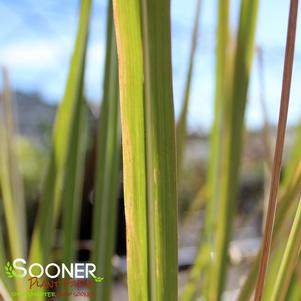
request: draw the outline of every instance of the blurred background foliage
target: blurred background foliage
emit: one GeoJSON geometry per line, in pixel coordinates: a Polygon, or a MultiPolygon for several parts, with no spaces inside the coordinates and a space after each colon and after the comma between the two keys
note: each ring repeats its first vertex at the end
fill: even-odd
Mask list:
{"type": "MultiPolygon", "coordinates": [[[[276,132],[289,5],[283,1],[224,0],[210,1],[203,0],[180,1],[154,0],[153,6],[147,1],[130,0],[123,11],[121,0],[114,0],[115,17],[124,25],[117,28],[117,48],[111,1],[91,0],[61,2],[45,1],[38,4],[32,0],[23,2],[0,0],[0,17],[11,24],[0,29],[0,64],[5,67],[1,78],[0,129],[0,176],[1,208],[0,263],[3,267],[7,260],[22,256],[33,262],[56,262],[94,261],[106,282],[97,285],[95,300],[128,300],[127,277],[131,300],[175,300],[178,292],[179,300],[249,300],[254,289],[259,263],[260,244],[266,213],[276,132]],[[142,263],[130,262],[128,276],[126,265],[123,186],[127,195],[134,196],[125,199],[131,258],[139,258],[142,263]],[[121,145],[121,131],[125,132],[129,125],[131,138],[121,145]],[[164,29],[164,38],[151,28],[159,23],[164,29]],[[118,82],[118,69],[127,80],[118,82]],[[133,148],[136,162],[132,162],[129,155],[133,148]],[[171,18],[162,18],[161,11],[168,15],[171,9],[171,18]],[[178,205],[178,224],[173,214],[178,205]],[[122,165],[122,149],[126,160],[122,165]],[[178,252],[178,268],[174,261],[178,252]],[[177,168],[177,188],[174,182],[177,168]],[[173,99],[169,92],[173,87],[173,99]],[[123,54],[128,60],[122,61],[123,54]],[[163,71],[155,76],[157,70],[163,71]]],[[[301,189],[300,120],[300,61],[301,41],[297,40],[294,72],[284,156],[271,256],[263,300],[271,300],[282,294],[281,300],[300,300],[301,296],[298,253],[300,248],[298,240],[300,207],[296,212],[301,189]],[[276,279],[278,272],[283,276],[289,267],[290,275],[284,290],[276,279]],[[294,227],[287,244],[294,216],[297,211],[294,227]]],[[[0,270],[0,294],[4,300],[11,300],[10,291],[23,290],[26,284],[19,280],[9,281],[0,270]]]]}

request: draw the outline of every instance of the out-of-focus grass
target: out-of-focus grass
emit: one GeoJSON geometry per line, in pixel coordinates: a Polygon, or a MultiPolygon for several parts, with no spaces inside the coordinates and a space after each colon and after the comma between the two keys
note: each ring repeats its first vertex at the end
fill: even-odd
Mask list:
{"type": "Polygon", "coordinates": [[[40,188],[40,183],[45,173],[48,159],[47,155],[46,150],[41,148],[29,139],[23,136],[18,136],[16,140],[16,153],[18,158],[18,162],[21,175],[24,180],[24,187],[27,204],[35,198],[37,197],[37,194],[40,188]]]}
{"type": "MultiPolygon", "coordinates": [[[[72,60],[70,66],[69,75],[64,98],[58,110],[53,133],[53,141],[47,173],[43,183],[42,196],[38,215],[32,239],[30,255],[30,261],[44,263],[50,259],[53,236],[61,206],[65,182],[68,177],[67,171],[71,172],[68,166],[71,168],[77,155],[72,148],[77,138],[77,127],[81,115],[81,111],[84,107],[83,103],[84,99],[82,94],[83,76],[88,35],[91,1],[89,0],[83,0],[81,10],[77,38],[72,60]]],[[[69,177],[73,178],[73,172],[69,177]]]]}
{"type": "Polygon", "coordinates": [[[242,142],[244,123],[244,116],[247,98],[248,85],[254,48],[254,42],[258,1],[242,1],[241,5],[239,27],[233,50],[233,42],[230,38],[229,29],[229,1],[219,1],[219,9],[216,58],[216,88],[215,117],[212,132],[210,156],[208,175],[207,196],[208,201],[206,209],[205,224],[202,240],[195,264],[191,272],[190,279],[183,293],[183,300],[195,300],[201,276],[205,277],[201,292],[210,300],[220,300],[223,291],[227,269],[227,254],[236,203],[242,142]]]}
{"type": "MultiPolygon", "coordinates": [[[[0,138],[1,142],[0,147],[0,179],[3,204],[4,214],[8,236],[8,246],[7,253],[5,256],[5,247],[1,247],[1,257],[7,258],[6,256],[13,258],[25,257],[27,253],[26,216],[23,183],[18,166],[16,152],[16,133],[13,108],[12,94],[7,70],[3,68],[3,74],[4,90],[1,104],[3,109],[0,121],[0,138]]],[[[14,283],[16,289],[21,290],[24,288],[24,282],[15,280],[14,283]]],[[[4,286],[9,287],[8,281],[3,281],[4,286]]],[[[24,300],[24,297],[20,297],[19,300],[24,300]]]]}
{"type": "Polygon", "coordinates": [[[190,99],[190,94],[192,82],[194,65],[195,65],[195,57],[197,46],[199,31],[199,24],[201,8],[201,0],[197,0],[196,10],[195,16],[192,35],[191,46],[189,57],[189,61],[183,98],[182,106],[179,119],[176,126],[177,150],[177,158],[178,178],[178,182],[182,171],[182,164],[185,148],[187,136],[187,121],[188,111],[190,99]]]}
{"type": "Polygon", "coordinates": [[[116,41],[113,19],[112,2],[108,0],[107,24],[105,76],[103,86],[103,97],[100,112],[98,131],[97,157],[95,187],[95,198],[93,220],[93,237],[94,247],[92,251],[92,259],[99,270],[100,275],[105,278],[105,285],[98,285],[95,290],[97,294],[91,299],[107,301],[111,300],[111,292],[113,283],[112,258],[114,253],[116,236],[117,211],[119,206],[118,199],[120,172],[121,146],[119,103],[118,68],[116,41]]]}
{"type": "MultiPolygon", "coordinates": [[[[211,301],[221,300],[225,285],[228,263],[227,253],[235,215],[237,194],[240,170],[243,165],[240,159],[242,149],[244,129],[244,117],[254,46],[258,0],[241,0],[238,34],[232,37],[229,27],[229,15],[230,1],[219,0],[217,29],[215,107],[214,124],[211,132],[209,158],[199,166],[182,166],[187,133],[186,128],[190,88],[192,80],[200,13],[201,1],[197,2],[182,111],[177,126],[174,119],[172,84],[170,24],[170,0],[114,0],[112,13],[111,1],[108,2],[105,73],[103,87],[103,96],[98,127],[93,224],[93,247],[91,259],[96,265],[98,275],[105,277],[105,281],[97,286],[95,300],[110,300],[112,284],[112,256],[114,251],[120,151],[119,100],[120,95],[123,150],[123,158],[127,236],[128,285],[130,300],[177,300],[177,192],[178,186],[177,171],[184,186],[192,185],[194,191],[186,191],[187,198],[192,198],[197,189],[193,173],[198,173],[198,180],[205,206],[205,223],[201,235],[199,251],[187,285],[182,296],[183,300],[196,300],[200,295],[211,301]],[[116,32],[116,42],[114,32],[113,13],[116,32]],[[201,185],[206,176],[206,185],[201,185]]],[[[42,187],[38,215],[31,244],[30,261],[44,263],[54,258],[53,247],[60,247],[57,260],[67,264],[76,261],[76,246],[88,134],[87,105],[83,94],[85,62],[89,28],[91,0],[82,0],[77,36],[64,98],[59,107],[52,137],[51,151],[48,159],[23,138],[18,138],[13,130],[13,113],[2,118],[0,153],[1,162],[0,171],[1,191],[9,248],[6,247],[0,235],[0,262],[2,266],[9,259],[27,255],[25,217],[22,182],[24,177],[28,193],[39,190],[37,183],[43,172],[42,164],[48,163],[42,187]],[[54,243],[54,234],[58,225],[61,216],[61,244],[54,243]]],[[[273,249],[264,300],[270,300],[271,296],[278,301],[279,295],[285,296],[289,286],[288,300],[295,300],[300,294],[295,268],[298,264],[300,216],[300,205],[295,216],[301,184],[301,171],[299,147],[301,139],[300,130],[285,172],[279,199],[279,209],[276,215],[273,249]],[[296,216],[288,244],[282,240],[288,235],[291,219],[296,216]],[[288,274],[286,286],[280,285],[288,274]]],[[[245,301],[252,295],[259,262],[259,254],[238,299],[245,301]]],[[[7,281],[1,269],[0,291],[3,297],[9,300],[9,291],[13,288],[22,289],[20,283],[7,281]]],[[[259,165],[246,164],[247,175],[262,174],[262,169],[259,165]]]]}

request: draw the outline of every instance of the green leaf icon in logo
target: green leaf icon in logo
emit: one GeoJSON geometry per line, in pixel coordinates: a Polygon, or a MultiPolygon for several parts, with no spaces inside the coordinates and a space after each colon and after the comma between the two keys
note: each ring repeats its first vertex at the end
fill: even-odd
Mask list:
{"type": "Polygon", "coordinates": [[[97,276],[93,277],[94,281],[98,283],[103,281],[104,279],[104,277],[95,277],[97,276]]]}
{"type": "Polygon", "coordinates": [[[5,268],[6,274],[8,278],[12,278],[15,277],[14,270],[12,264],[8,261],[5,266],[5,268]]]}

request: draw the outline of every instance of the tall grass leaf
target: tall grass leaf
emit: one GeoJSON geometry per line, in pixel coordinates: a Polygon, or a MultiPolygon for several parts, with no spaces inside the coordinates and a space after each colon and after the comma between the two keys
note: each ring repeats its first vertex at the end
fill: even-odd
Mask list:
{"type": "Polygon", "coordinates": [[[151,291],[151,300],[177,300],[177,283],[178,265],[177,250],[178,246],[177,227],[177,196],[175,127],[172,84],[171,49],[171,38],[170,1],[154,0],[156,1],[142,0],[143,53],[144,71],[145,118],[147,174],[148,222],[150,279],[151,291]]]}
{"type": "Polygon", "coordinates": [[[82,0],[81,6],[80,17],[78,25],[78,31],[72,59],[70,65],[69,75],[65,92],[64,98],[58,109],[54,127],[53,138],[53,142],[47,174],[43,184],[42,197],[31,244],[30,261],[36,261],[42,264],[50,258],[50,253],[53,240],[53,235],[61,206],[62,198],[66,176],[67,165],[69,156],[75,156],[72,147],[72,134],[78,122],[76,113],[82,105],[83,99],[81,95],[81,83],[83,74],[88,35],[89,22],[90,16],[91,0],[82,0]]]}
{"type": "MultiPolygon", "coordinates": [[[[3,233],[2,224],[0,227],[0,268],[1,266],[0,273],[0,295],[4,300],[4,301],[8,300],[12,300],[12,298],[9,293],[15,289],[15,283],[8,279],[4,267],[8,260],[7,257],[6,250],[3,237],[3,233]]],[[[1,209],[1,213],[2,215],[2,211],[1,209]]]]}
{"type": "Polygon", "coordinates": [[[268,204],[269,180],[271,175],[273,159],[272,148],[272,135],[270,127],[267,109],[266,105],[265,92],[264,64],[263,52],[262,47],[257,47],[256,55],[257,53],[258,71],[259,87],[260,93],[259,98],[262,111],[263,119],[263,124],[261,132],[261,136],[263,144],[264,150],[264,183],[263,204],[263,224],[264,226],[268,204]]]}
{"type": "MultiPolygon", "coordinates": [[[[274,233],[272,236],[272,244],[271,253],[269,261],[269,265],[267,271],[263,296],[262,300],[271,300],[271,296],[275,285],[278,272],[284,252],[286,244],[286,240],[282,238],[288,237],[291,226],[291,222],[294,217],[298,207],[300,191],[290,187],[291,185],[285,187],[287,183],[283,183],[280,187],[280,191],[285,192],[279,197],[278,201],[279,205],[276,214],[274,226],[274,233]]],[[[293,184],[295,180],[291,180],[292,186],[301,186],[300,180],[295,184],[293,184]]],[[[296,167],[296,172],[298,169],[296,167]]]]}
{"type": "MultiPolygon", "coordinates": [[[[78,236],[79,215],[81,207],[83,183],[85,156],[87,149],[87,144],[88,120],[86,103],[84,102],[77,108],[76,117],[77,122],[72,130],[72,138],[70,144],[70,149],[72,149],[72,155],[68,156],[66,164],[66,177],[64,185],[63,198],[64,201],[62,207],[62,231],[63,245],[62,249],[63,261],[67,266],[76,260],[78,236]]],[[[71,298],[63,296],[61,300],[68,300],[71,298]]],[[[83,79],[82,77],[81,88],[83,85],[83,79]]]]}
{"type": "Polygon", "coordinates": [[[292,278],[288,291],[287,297],[287,301],[290,301],[301,300],[301,294],[300,281],[298,271],[300,263],[300,258],[297,265],[297,266],[292,278]]]}
{"type": "Polygon", "coordinates": [[[272,136],[268,115],[266,103],[266,99],[265,95],[266,91],[265,83],[264,70],[264,63],[263,52],[262,48],[258,47],[257,50],[258,72],[260,94],[260,98],[259,96],[263,117],[263,122],[262,137],[264,148],[264,150],[265,156],[264,156],[268,171],[269,176],[270,175],[272,168],[273,155],[272,152],[272,136]]]}
{"type": "MultiPolygon", "coordinates": [[[[16,152],[16,134],[12,98],[8,75],[8,73],[4,68],[3,73],[4,90],[2,99],[3,101],[3,114],[0,120],[0,179],[3,207],[4,215],[6,224],[9,252],[8,260],[12,261],[16,258],[25,257],[26,255],[27,238],[26,227],[26,213],[24,197],[23,185],[17,161],[16,152]]],[[[14,278],[15,286],[16,289],[22,291],[24,284],[22,280],[14,278]]],[[[4,252],[4,247],[2,248],[2,261],[6,257],[4,252]]],[[[17,300],[25,300],[21,295],[17,300]]],[[[3,284],[9,285],[8,282],[4,280],[3,284]]],[[[0,268],[4,269],[4,265],[0,268]]]]}
{"type": "Polygon", "coordinates": [[[220,0],[218,6],[218,18],[216,56],[216,65],[215,112],[213,126],[210,141],[210,156],[206,189],[207,204],[206,211],[204,231],[202,231],[202,242],[199,248],[195,263],[191,271],[189,279],[182,294],[182,297],[184,301],[194,300],[197,290],[199,280],[200,282],[200,277],[205,267],[208,267],[208,262],[210,257],[212,234],[213,236],[212,229],[218,200],[220,168],[220,164],[222,152],[221,142],[222,143],[224,127],[222,126],[224,119],[223,119],[226,94],[226,80],[227,50],[229,43],[229,1],[220,0]]]}
{"type": "Polygon", "coordinates": [[[244,121],[244,116],[247,98],[247,94],[253,55],[258,5],[258,0],[241,1],[241,5],[239,27],[236,45],[236,52],[234,65],[232,89],[228,107],[225,113],[226,123],[229,127],[225,133],[224,156],[221,163],[221,169],[220,196],[218,204],[216,219],[216,234],[214,240],[214,245],[213,262],[210,273],[209,296],[209,300],[220,300],[224,285],[227,266],[228,247],[231,233],[233,217],[236,207],[235,201],[238,187],[239,169],[244,121]]]}
{"type": "Polygon", "coordinates": [[[198,39],[199,29],[199,25],[201,6],[201,0],[197,0],[195,11],[195,16],[193,28],[191,46],[189,58],[189,63],[187,72],[185,85],[182,106],[179,119],[177,123],[176,131],[177,149],[177,157],[178,177],[179,181],[179,176],[181,172],[182,162],[183,157],[185,148],[187,132],[187,118],[189,105],[190,95],[193,73],[195,57],[198,39]]]}
{"type": "Polygon", "coordinates": [[[279,117],[278,127],[272,175],[270,190],[269,202],[267,214],[265,230],[263,239],[261,259],[260,261],[259,270],[256,286],[255,295],[255,300],[260,301],[262,297],[266,272],[269,256],[271,246],[273,227],[275,215],[278,189],[279,184],[283,149],[285,134],[289,101],[291,81],[293,65],[295,43],[296,25],[297,20],[298,0],[291,0],[290,5],[289,22],[288,27],[286,48],[283,78],[282,90],[279,117]]]}
{"type": "Polygon", "coordinates": [[[283,182],[285,185],[289,185],[292,174],[295,173],[296,165],[298,165],[300,158],[300,152],[299,150],[301,146],[301,123],[300,121],[297,127],[296,126],[295,133],[294,142],[290,152],[288,164],[285,167],[284,177],[283,178],[283,182]]]}
{"type": "Polygon", "coordinates": [[[271,253],[265,281],[265,288],[262,296],[262,300],[266,301],[270,301],[274,288],[276,281],[277,276],[286,245],[287,240],[283,239],[283,237],[288,237],[289,233],[289,229],[285,229],[290,226],[286,226],[284,231],[278,232],[278,235],[282,237],[281,241],[277,243],[273,244],[274,247],[272,252],[271,253]]]}
{"type": "Polygon", "coordinates": [[[94,247],[92,253],[92,258],[97,267],[98,271],[105,280],[105,285],[98,285],[96,288],[96,294],[93,300],[102,300],[107,301],[111,300],[112,276],[112,258],[114,253],[116,233],[117,204],[119,187],[119,177],[121,145],[119,106],[119,97],[118,74],[116,40],[112,12],[112,5],[111,0],[109,0],[107,16],[106,59],[104,80],[103,87],[103,97],[101,107],[98,130],[98,138],[95,189],[95,200],[93,220],[93,237],[94,247]]]}
{"type": "Polygon", "coordinates": [[[13,103],[7,69],[3,69],[3,80],[4,84],[3,101],[3,113],[1,125],[1,145],[0,154],[2,159],[1,168],[1,176],[0,176],[5,217],[7,226],[10,249],[11,258],[25,257],[27,245],[26,232],[26,210],[25,205],[23,184],[18,166],[16,155],[16,132],[13,108],[13,103]]]}
{"type": "Polygon", "coordinates": [[[253,292],[255,283],[256,281],[259,263],[260,262],[260,258],[259,255],[257,255],[253,263],[245,281],[243,285],[240,289],[239,296],[238,294],[237,301],[243,301],[250,300],[251,297],[253,292]]]}
{"type": "Polygon", "coordinates": [[[148,286],[149,283],[147,219],[146,163],[144,105],[142,45],[141,28],[140,0],[113,0],[114,22],[115,23],[118,57],[119,69],[120,102],[123,154],[123,168],[125,205],[127,245],[127,267],[129,299],[130,301],[150,300],[148,286]]]}
{"type": "MultiPolygon", "coordinates": [[[[288,221],[291,219],[291,212],[295,212],[297,199],[298,199],[301,189],[301,168],[301,164],[298,164],[292,174],[290,180],[282,183],[282,192],[279,197],[279,205],[276,212],[275,221],[272,240],[272,249],[278,249],[279,239],[277,239],[279,232],[283,233],[288,221]]],[[[260,251],[256,257],[253,263],[250,271],[240,291],[239,296],[237,300],[240,301],[248,300],[250,298],[254,288],[260,260],[260,251]]],[[[296,160],[293,157],[289,160],[296,160]]],[[[272,257],[271,260],[275,260],[272,257]]],[[[299,161],[301,160],[301,155],[299,161]]]]}
{"type": "Polygon", "coordinates": [[[286,300],[286,296],[297,261],[299,256],[301,244],[301,202],[300,202],[296,213],[292,227],[281,263],[274,286],[272,296],[270,299],[272,301],[281,301],[286,300]]]}
{"type": "Polygon", "coordinates": [[[116,29],[119,64],[119,71],[123,144],[125,203],[127,229],[128,283],[130,300],[177,300],[177,211],[176,178],[175,129],[172,92],[170,20],[170,1],[142,1],[140,15],[140,1],[130,1],[114,0],[114,16],[116,29]]]}

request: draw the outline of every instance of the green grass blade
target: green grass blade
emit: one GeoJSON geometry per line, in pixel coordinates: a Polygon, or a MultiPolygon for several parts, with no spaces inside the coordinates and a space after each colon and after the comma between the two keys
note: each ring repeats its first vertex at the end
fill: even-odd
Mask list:
{"type": "MultiPolygon", "coordinates": [[[[3,101],[3,115],[0,120],[0,180],[3,208],[6,225],[8,242],[8,247],[9,255],[7,259],[11,261],[17,258],[24,257],[26,256],[27,237],[26,228],[26,213],[24,196],[23,185],[17,161],[16,150],[16,134],[12,98],[7,71],[4,68],[3,73],[4,90],[2,99],[3,101]]],[[[22,280],[15,278],[14,277],[15,287],[18,291],[22,291],[24,288],[24,284],[22,280]]],[[[6,274],[2,283],[3,285],[2,289],[8,288],[13,284],[6,280],[6,274]]],[[[1,261],[5,261],[6,257],[5,255],[4,244],[1,247],[1,261]]],[[[17,297],[17,300],[24,300],[24,297],[17,297]]],[[[0,269],[4,269],[4,265],[2,265],[0,269]]]]}
{"type": "MultiPolygon", "coordinates": [[[[282,185],[282,193],[279,199],[279,205],[277,209],[276,214],[274,228],[274,232],[272,240],[273,244],[272,249],[278,248],[278,244],[279,242],[276,238],[278,237],[277,233],[283,232],[288,220],[290,220],[291,214],[295,207],[295,200],[298,198],[299,192],[301,189],[301,163],[296,168],[289,181],[285,181],[282,185]]],[[[250,271],[245,282],[241,288],[239,296],[237,300],[240,301],[248,300],[253,292],[259,265],[260,253],[259,251],[253,263],[250,271]]],[[[271,257],[271,264],[275,264],[273,262],[275,259],[271,257]]],[[[291,160],[295,160],[295,158],[291,158],[291,160]]],[[[301,157],[300,156],[299,163],[300,161],[301,157]]]]}
{"type": "Polygon", "coordinates": [[[127,229],[128,283],[130,300],[176,300],[177,296],[177,222],[175,128],[172,95],[171,61],[170,36],[170,1],[142,1],[142,17],[140,13],[140,1],[132,0],[125,2],[121,0],[114,0],[114,14],[117,37],[117,45],[119,61],[119,70],[123,143],[124,180],[127,229]]]}
{"type": "Polygon", "coordinates": [[[54,232],[58,216],[60,210],[67,166],[66,167],[67,159],[71,152],[71,136],[78,121],[75,114],[82,105],[83,98],[81,96],[81,84],[83,73],[87,43],[90,14],[91,0],[83,0],[82,3],[77,36],[73,56],[71,61],[68,79],[64,98],[59,107],[55,123],[53,137],[53,144],[47,174],[44,182],[41,201],[38,215],[33,235],[31,247],[30,258],[31,262],[36,261],[44,264],[50,257],[50,252],[53,238],[51,234],[54,232]]]}
{"type": "Polygon", "coordinates": [[[220,174],[220,167],[222,156],[222,146],[224,134],[223,126],[224,124],[225,107],[227,104],[227,95],[229,98],[229,92],[227,88],[227,74],[229,77],[229,66],[226,61],[229,57],[227,49],[229,48],[229,0],[219,0],[218,17],[217,43],[216,52],[216,73],[215,102],[214,108],[215,108],[214,118],[212,131],[210,139],[210,154],[208,173],[207,196],[210,201],[208,203],[208,208],[206,212],[206,224],[207,232],[210,232],[211,225],[213,224],[214,214],[216,211],[217,203],[219,198],[220,174]]]}
{"type": "Polygon", "coordinates": [[[222,126],[223,122],[224,107],[226,103],[226,78],[227,68],[226,64],[228,55],[227,50],[229,43],[229,28],[229,1],[219,0],[218,15],[217,44],[216,51],[216,72],[215,105],[215,113],[210,143],[210,155],[209,168],[206,191],[205,193],[208,201],[206,211],[204,231],[202,231],[202,243],[199,248],[195,263],[192,268],[188,282],[182,293],[182,299],[186,301],[194,300],[196,296],[198,284],[205,267],[208,267],[210,258],[210,250],[212,250],[211,242],[212,240],[214,220],[219,196],[219,189],[220,183],[219,179],[220,175],[220,162],[223,151],[222,146],[224,126],[222,126]]]}
{"type": "Polygon", "coordinates": [[[142,15],[145,93],[145,117],[147,173],[148,219],[150,280],[151,284],[151,300],[177,300],[177,245],[177,212],[176,167],[175,123],[173,105],[171,54],[170,11],[170,1],[154,0],[156,1],[143,0],[142,5],[142,15]]]}
{"type": "Polygon", "coordinates": [[[202,280],[202,273],[203,275],[205,269],[208,268],[208,260],[210,257],[211,247],[209,243],[205,242],[200,246],[200,248],[195,259],[193,266],[190,272],[188,281],[185,286],[180,296],[180,300],[185,301],[192,301],[196,300],[198,294],[202,293],[204,292],[200,289],[205,286],[203,285],[199,285],[202,280]]]}
{"type": "Polygon", "coordinates": [[[182,161],[183,157],[185,148],[187,132],[187,118],[189,105],[190,95],[191,86],[194,66],[195,56],[197,45],[199,30],[199,25],[201,6],[201,0],[197,0],[196,11],[193,28],[191,46],[189,58],[189,63],[186,78],[185,87],[182,106],[179,119],[177,123],[176,131],[177,149],[177,159],[178,177],[181,173],[182,161]]]}
{"type": "Polygon", "coordinates": [[[291,150],[289,157],[290,158],[285,169],[283,181],[284,185],[289,185],[290,181],[290,177],[291,178],[293,173],[295,173],[296,167],[298,165],[300,157],[300,151],[297,151],[300,149],[301,145],[301,124],[300,122],[295,131],[296,131],[295,136],[294,143],[291,150]]]}
{"type": "MultiPolygon", "coordinates": [[[[288,290],[287,299],[285,300],[290,301],[301,300],[301,291],[299,275],[297,271],[299,267],[299,265],[293,275],[291,283],[288,290]]],[[[299,259],[298,265],[300,264],[300,260],[299,259]]]]}
{"type": "Polygon", "coordinates": [[[91,299],[107,301],[111,300],[112,276],[112,257],[114,253],[116,232],[117,203],[118,199],[119,183],[120,156],[121,150],[121,141],[119,115],[119,96],[118,75],[117,54],[115,32],[113,23],[112,8],[112,4],[109,0],[107,19],[107,43],[106,56],[105,75],[103,87],[104,91],[99,121],[98,132],[97,158],[95,186],[95,203],[93,221],[93,237],[94,247],[92,253],[92,260],[96,265],[99,273],[105,280],[105,285],[96,285],[96,295],[91,299]]]}
{"type": "Polygon", "coordinates": [[[209,295],[209,300],[220,300],[224,285],[227,266],[228,245],[230,238],[232,226],[232,222],[236,206],[235,202],[238,184],[239,172],[239,166],[244,124],[244,117],[250,73],[254,49],[255,32],[258,6],[258,0],[241,1],[240,24],[237,39],[236,53],[234,67],[232,90],[228,109],[230,110],[226,113],[228,128],[225,133],[224,157],[221,166],[221,185],[219,188],[221,192],[217,210],[216,223],[215,249],[213,262],[210,274],[209,295]]]}
{"type": "Polygon", "coordinates": [[[282,238],[280,242],[274,245],[273,253],[272,251],[267,272],[267,275],[265,283],[265,288],[263,293],[262,300],[266,301],[270,301],[274,288],[276,281],[277,276],[286,245],[287,240],[283,239],[283,238],[288,236],[289,232],[290,231],[283,231],[278,233],[279,237],[281,237],[282,238]]]}
{"type": "Polygon", "coordinates": [[[1,170],[0,178],[5,217],[7,227],[10,250],[11,259],[21,257],[25,257],[27,244],[26,237],[26,213],[24,195],[23,184],[17,162],[16,153],[16,133],[13,109],[12,97],[10,87],[8,75],[7,71],[4,68],[3,73],[4,90],[3,95],[3,117],[2,115],[3,122],[1,122],[1,144],[0,148],[1,164],[0,170],[1,170]]]}
{"type": "Polygon", "coordinates": [[[262,296],[265,278],[271,247],[273,228],[274,224],[277,200],[277,196],[280,179],[280,175],[282,162],[282,156],[284,144],[286,128],[291,83],[293,66],[294,59],[295,41],[297,17],[298,5],[298,0],[292,0],[290,3],[289,17],[284,66],[282,87],[277,135],[272,174],[269,198],[269,202],[262,245],[262,250],[257,281],[256,283],[255,296],[254,300],[258,301],[262,300],[262,296]]]}
{"type": "Polygon", "coordinates": [[[250,300],[252,294],[254,289],[254,287],[256,280],[258,269],[260,258],[258,253],[251,267],[251,269],[241,289],[240,290],[237,300],[237,301],[241,301],[250,300]]]}
{"type": "Polygon", "coordinates": [[[134,301],[149,300],[148,283],[149,283],[148,258],[147,223],[146,178],[146,170],[144,116],[144,104],[142,52],[141,30],[140,1],[136,0],[122,1],[124,0],[114,0],[113,3],[119,66],[119,74],[121,118],[123,149],[124,189],[126,222],[127,232],[127,266],[128,280],[129,300],[134,301]]]}
{"type": "Polygon", "coordinates": [[[7,258],[5,246],[3,237],[3,233],[2,224],[0,227],[0,276],[0,295],[4,300],[5,301],[12,300],[12,298],[9,293],[15,289],[15,283],[10,280],[12,279],[8,279],[6,274],[5,271],[4,267],[8,260],[7,258]]]}
{"type": "MultiPolygon", "coordinates": [[[[62,229],[63,245],[63,249],[62,253],[63,257],[63,262],[68,265],[76,261],[78,235],[79,215],[81,207],[83,182],[85,156],[87,149],[87,138],[88,122],[86,104],[82,103],[78,108],[76,114],[76,118],[77,122],[72,130],[72,137],[70,146],[70,150],[72,150],[67,159],[66,166],[66,179],[64,185],[62,213],[63,225],[62,229]]],[[[71,297],[62,297],[62,300],[69,300],[71,297]]],[[[82,80],[81,87],[83,84],[83,78],[82,80]]]]}
{"type": "MultiPolygon", "coordinates": [[[[283,256],[286,244],[286,240],[282,238],[289,236],[288,235],[289,231],[291,227],[291,220],[294,219],[295,213],[297,210],[298,204],[298,200],[300,188],[297,190],[289,185],[290,189],[286,189],[284,194],[279,198],[279,205],[277,210],[274,228],[275,233],[272,238],[273,246],[265,283],[265,288],[263,294],[263,300],[271,300],[271,297],[278,273],[283,256]]],[[[301,183],[299,179],[296,184],[297,188],[301,183]]],[[[290,183],[294,183],[293,179],[290,183]]]]}
{"type": "MultiPolygon", "coordinates": [[[[290,213],[292,206],[295,202],[294,201],[300,190],[300,164],[296,158],[296,154],[291,157],[291,163],[288,164],[286,174],[287,180],[286,178],[283,185],[284,187],[283,192],[280,196],[279,207],[276,212],[274,227],[272,226],[273,222],[273,216],[272,214],[269,223],[270,231],[273,227],[272,237],[268,239],[268,235],[265,235],[265,247],[266,251],[264,263],[260,265],[261,269],[259,273],[261,279],[257,279],[257,283],[256,300],[260,300],[263,288],[263,280],[265,277],[265,272],[270,246],[270,239],[274,248],[276,233],[278,237],[279,230],[283,228],[287,219],[288,213],[290,213]],[[294,170],[290,167],[294,164],[294,170]]],[[[292,59],[294,46],[294,35],[296,15],[297,12],[296,7],[298,2],[291,2],[295,7],[290,7],[290,24],[288,28],[288,34],[287,47],[289,47],[286,52],[286,60],[284,76],[284,87],[282,97],[288,101],[292,63],[292,59]]],[[[254,286],[254,277],[258,273],[259,265],[260,253],[259,253],[251,271],[248,276],[247,280],[243,287],[239,296],[238,300],[245,300],[250,297],[252,291],[254,286]]],[[[286,104],[280,112],[280,120],[282,124],[279,128],[282,133],[279,133],[280,139],[279,137],[278,155],[277,159],[279,165],[279,159],[281,156],[281,145],[283,144],[284,134],[286,119],[287,118],[281,114],[286,114],[286,104]]],[[[277,189],[273,188],[271,192],[277,191],[277,189]]],[[[274,202],[277,199],[273,198],[274,202]]],[[[297,145],[298,143],[298,136],[297,138],[297,145]]]]}
{"type": "Polygon", "coordinates": [[[259,73],[258,71],[259,84],[260,94],[259,98],[263,116],[263,120],[262,137],[264,149],[264,156],[265,162],[267,166],[267,172],[269,176],[270,176],[272,168],[273,154],[272,149],[272,134],[269,121],[266,103],[266,98],[265,96],[266,92],[265,83],[265,79],[264,75],[265,67],[262,48],[258,47],[256,52],[257,56],[258,66],[259,73]]]}
{"type": "Polygon", "coordinates": [[[292,227],[281,263],[274,286],[272,297],[269,299],[272,301],[281,301],[285,300],[289,285],[297,262],[300,250],[301,244],[301,201],[299,204],[294,220],[292,227]]]}

